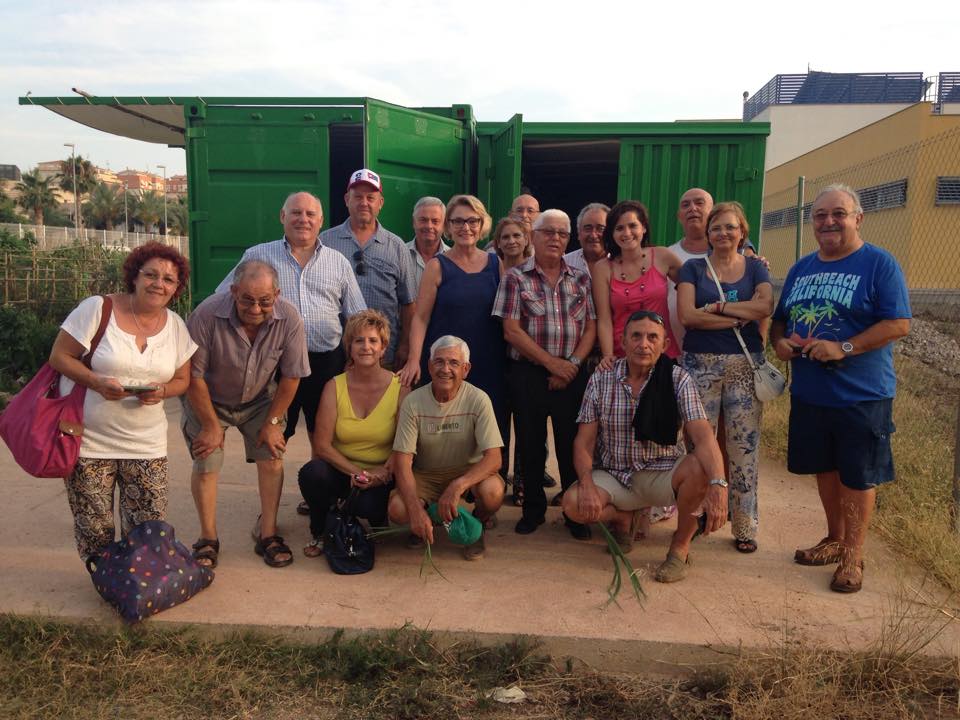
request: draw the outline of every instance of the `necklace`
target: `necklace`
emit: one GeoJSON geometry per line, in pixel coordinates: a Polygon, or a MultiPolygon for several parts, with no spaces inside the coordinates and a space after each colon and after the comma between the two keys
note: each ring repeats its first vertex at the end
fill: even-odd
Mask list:
{"type": "MultiPolygon", "coordinates": [[[[640,271],[638,279],[642,279],[647,272],[646,259],[646,252],[642,250],[640,261],[640,271]]],[[[621,256],[618,260],[620,267],[620,277],[621,281],[627,282],[627,275],[623,257],[621,256]]],[[[645,282],[641,281],[639,288],[641,292],[645,290],[645,282]]],[[[624,293],[626,296],[630,296],[630,287],[624,289],[624,293]]]]}
{"type": "Polygon", "coordinates": [[[159,315],[156,320],[155,320],[150,332],[146,332],[139,322],[137,314],[135,310],[133,295],[129,295],[129,299],[130,309],[134,319],[136,326],[142,335],[146,337],[155,333],[160,320],[159,315]]]}

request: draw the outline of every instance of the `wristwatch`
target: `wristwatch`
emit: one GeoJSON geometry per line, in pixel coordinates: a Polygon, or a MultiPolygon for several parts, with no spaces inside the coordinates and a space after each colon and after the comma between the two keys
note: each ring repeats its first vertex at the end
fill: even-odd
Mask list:
{"type": "Polygon", "coordinates": [[[723,478],[714,478],[708,481],[709,486],[719,486],[724,488],[728,487],[728,482],[723,478]]]}
{"type": "Polygon", "coordinates": [[[281,416],[275,416],[268,419],[269,424],[274,426],[285,425],[286,421],[286,418],[281,416]]]}
{"type": "Polygon", "coordinates": [[[841,343],[841,349],[845,355],[849,355],[854,351],[854,347],[852,343],[848,341],[844,341],[846,342],[841,343]]]}
{"type": "Polygon", "coordinates": [[[572,354],[566,358],[568,362],[572,363],[574,366],[579,368],[581,364],[581,360],[576,355],[572,354]]]}

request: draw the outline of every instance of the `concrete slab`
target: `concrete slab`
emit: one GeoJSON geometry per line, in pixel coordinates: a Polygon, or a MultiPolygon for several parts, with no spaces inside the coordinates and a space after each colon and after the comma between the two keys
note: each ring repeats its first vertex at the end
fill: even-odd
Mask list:
{"type": "MultiPolygon", "coordinates": [[[[547,523],[530,537],[512,532],[520,509],[504,507],[498,527],[488,533],[487,556],[480,562],[465,563],[456,547],[442,539],[433,555],[446,580],[431,572],[419,575],[422,552],[406,549],[400,537],[380,543],[374,572],[352,577],[333,575],[322,558],[308,559],[299,550],[309,539],[306,519],[294,513],[299,497],[295,479],[298,468],[309,459],[309,447],[302,429],[291,441],[286,458],[287,481],[280,510],[281,531],[296,554],[292,567],[270,569],[253,552],[250,532],[258,511],[254,468],[243,462],[240,434],[229,431],[219,499],[220,562],[213,585],[191,601],[149,621],[162,624],[189,623],[213,629],[261,627],[307,640],[338,629],[393,629],[407,623],[454,637],[468,636],[490,641],[517,634],[541,636],[550,652],[577,657],[596,667],[669,671],[724,657],[729,648],[769,648],[785,641],[804,640],[828,647],[864,649],[879,637],[906,587],[918,585],[920,574],[896,561],[875,537],[869,541],[865,589],[853,597],[829,591],[833,568],[805,568],[791,562],[794,548],[812,544],[825,533],[814,480],[792,476],[774,463],[763,462],[761,472],[761,528],[758,551],[750,556],[736,552],[728,531],[695,541],[691,573],[685,581],[667,586],[653,582],[650,575],[664,557],[674,520],[654,525],[650,537],[630,554],[631,561],[645,572],[646,604],[641,608],[625,590],[618,606],[605,606],[612,561],[598,538],[588,543],[573,541],[563,526],[559,509],[550,508],[547,523]]],[[[0,611],[113,624],[120,622],[95,592],[74,548],[71,517],[61,481],[33,479],[19,470],[4,445],[0,450],[0,471],[5,479],[5,513],[0,528],[0,611]]],[[[196,540],[198,525],[189,490],[190,461],[179,432],[179,403],[169,402],[170,505],[168,519],[186,546],[196,540]]],[[[953,656],[960,645],[960,629],[951,625],[929,650],[953,656]]]]}

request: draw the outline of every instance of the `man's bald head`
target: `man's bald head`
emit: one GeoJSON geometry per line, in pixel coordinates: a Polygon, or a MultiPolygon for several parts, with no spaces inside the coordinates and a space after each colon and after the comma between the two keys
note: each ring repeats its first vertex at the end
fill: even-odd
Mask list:
{"type": "Polygon", "coordinates": [[[690,238],[700,238],[705,237],[706,227],[706,219],[713,207],[714,203],[712,196],[706,190],[699,188],[691,188],[682,195],[678,208],[677,217],[684,229],[685,237],[690,238]]]}
{"type": "Polygon", "coordinates": [[[509,215],[513,219],[522,222],[529,227],[532,227],[533,223],[540,214],[540,206],[538,200],[530,194],[522,194],[514,198],[509,215]]]}

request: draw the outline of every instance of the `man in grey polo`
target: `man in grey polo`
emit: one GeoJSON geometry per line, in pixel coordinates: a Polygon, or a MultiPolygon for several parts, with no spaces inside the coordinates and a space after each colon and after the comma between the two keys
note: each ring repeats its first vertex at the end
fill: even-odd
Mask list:
{"type": "Polygon", "coordinates": [[[218,558],[219,542],[216,524],[217,481],[223,461],[224,431],[234,425],[243,434],[247,461],[256,463],[261,506],[255,550],[269,566],[280,567],[291,564],[293,555],[277,533],[276,518],[282,489],[285,415],[302,377],[310,375],[303,321],[293,304],[280,297],[277,271],[268,263],[249,259],[238,264],[229,293],[217,293],[205,299],[190,316],[187,327],[198,348],[191,361],[191,382],[183,403],[182,430],[194,461],[191,484],[201,526],[200,538],[194,546],[194,556],[203,564],[215,568],[218,558]]]}
{"type": "Polygon", "coordinates": [[[406,243],[412,260],[416,284],[418,289],[427,262],[445,252],[448,248],[442,237],[446,207],[441,199],[430,196],[426,196],[419,199],[413,210],[414,239],[406,243]]]}
{"type": "Polygon", "coordinates": [[[323,232],[319,237],[323,244],[339,251],[351,262],[367,307],[381,311],[389,320],[391,327],[391,342],[383,361],[385,365],[399,368],[405,364],[408,350],[408,338],[417,292],[413,261],[403,241],[396,235],[384,228],[377,219],[384,202],[380,177],[371,170],[364,168],[353,173],[350,177],[344,198],[350,216],[343,224],[323,232]]]}
{"type": "MultiPolygon", "coordinates": [[[[366,305],[349,262],[338,252],[324,245],[318,238],[323,221],[323,211],[320,201],[309,192],[293,192],[287,197],[280,212],[280,221],[284,229],[283,239],[253,245],[245,251],[240,261],[259,260],[270,264],[277,270],[282,297],[295,305],[304,322],[311,374],[302,381],[288,410],[284,435],[287,440],[294,435],[302,408],[308,434],[312,435],[320,396],[327,381],[344,370],[345,356],[341,345],[342,325],[346,318],[365,309],[366,305]]],[[[234,271],[230,271],[217,288],[218,293],[228,292],[234,279],[234,271]]]]}

